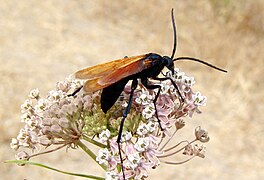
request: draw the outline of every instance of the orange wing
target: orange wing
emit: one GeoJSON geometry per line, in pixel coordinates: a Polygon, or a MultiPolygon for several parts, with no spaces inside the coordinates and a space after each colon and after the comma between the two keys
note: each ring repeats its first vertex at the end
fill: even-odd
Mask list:
{"type": "Polygon", "coordinates": [[[114,71],[124,66],[126,66],[132,63],[140,60],[147,56],[149,54],[143,54],[145,55],[136,56],[125,58],[120,59],[112,61],[105,63],[100,64],[90,67],[84,69],[76,72],[75,74],[75,78],[80,79],[84,79],[88,80],[106,76],[110,74],[114,71]]]}
{"type": "Polygon", "coordinates": [[[75,73],[75,77],[81,79],[88,79],[85,83],[83,88],[85,92],[94,92],[98,90],[102,89],[124,78],[137,73],[147,68],[151,65],[148,61],[143,61],[148,59],[144,59],[150,54],[146,54],[144,55],[136,56],[117,60],[102,64],[97,65],[83,70],[81,70],[75,73]]]}

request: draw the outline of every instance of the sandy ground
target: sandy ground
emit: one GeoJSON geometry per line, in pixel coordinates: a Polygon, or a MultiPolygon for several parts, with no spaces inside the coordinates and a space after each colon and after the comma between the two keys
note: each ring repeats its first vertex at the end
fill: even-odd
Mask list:
{"type": "MultiPolygon", "coordinates": [[[[188,120],[189,135],[193,132],[193,127],[199,124],[208,130],[211,138],[207,146],[206,159],[195,159],[190,162],[180,166],[162,165],[151,173],[149,179],[264,179],[264,173],[264,144],[263,140],[264,134],[263,116],[264,86],[263,76],[264,68],[264,0],[244,1],[229,0],[224,1],[208,0],[174,0],[164,1],[160,0],[146,1],[109,1],[105,0],[91,1],[62,1],[48,0],[44,1],[26,0],[1,0],[0,5],[0,114],[1,127],[0,146],[1,162],[7,159],[13,159],[15,152],[9,148],[10,139],[16,136],[22,125],[19,120],[20,112],[20,106],[27,97],[28,92],[32,89],[38,87],[43,94],[54,88],[55,83],[63,79],[77,70],[87,66],[123,57],[142,54],[148,52],[154,52],[170,56],[172,48],[172,34],[170,14],[171,7],[175,8],[175,15],[178,31],[178,45],[177,56],[187,55],[201,58],[229,70],[229,74],[225,74],[215,71],[195,63],[179,62],[175,64],[188,74],[194,76],[197,82],[195,89],[201,91],[208,99],[206,107],[202,108],[203,114],[195,116],[192,120],[188,120]]],[[[66,170],[103,175],[102,170],[80,151],[71,150],[67,153],[63,151],[37,158],[35,160],[66,170]]],[[[72,179],[74,178],[31,166],[25,167],[1,163],[0,174],[2,179],[72,179]]]]}

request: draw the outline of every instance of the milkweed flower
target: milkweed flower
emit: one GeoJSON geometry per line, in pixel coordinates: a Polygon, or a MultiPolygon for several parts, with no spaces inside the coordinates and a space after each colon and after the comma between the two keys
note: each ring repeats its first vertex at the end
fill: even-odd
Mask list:
{"type": "Polygon", "coordinates": [[[174,87],[170,81],[152,82],[161,84],[161,91],[156,103],[156,110],[153,102],[158,90],[150,90],[139,84],[138,88],[135,90],[130,111],[125,121],[120,145],[123,164],[121,162],[117,141],[120,125],[130,94],[130,85],[128,84],[113,107],[105,114],[101,109],[100,103],[101,91],[85,94],[81,91],[74,96],[70,95],[79,87],[83,85],[84,81],[69,78],[56,84],[56,87],[44,96],[40,93],[39,89],[35,89],[30,92],[28,98],[21,106],[21,121],[24,125],[16,137],[11,140],[10,147],[18,152],[16,158],[20,160],[28,160],[32,157],[56,151],[63,148],[70,148],[75,149],[80,147],[98,163],[106,172],[105,179],[122,179],[121,165],[123,167],[126,178],[137,179],[147,178],[150,172],[158,167],[161,163],[174,164],[181,164],[195,157],[205,157],[205,146],[198,143],[205,143],[209,141],[209,136],[206,130],[202,129],[200,126],[195,129],[193,140],[182,140],[176,144],[172,145],[171,139],[185,127],[187,116],[192,117],[195,112],[200,113],[199,107],[206,105],[206,97],[199,92],[194,92],[193,88],[195,81],[193,77],[189,77],[178,69],[175,69],[175,73],[167,72],[166,76],[171,78],[178,85],[179,93],[174,87]],[[178,162],[171,162],[169,157],[177,155],[187,157],[186,160],[178,162]],[[87,143],[92,143],[98,147],[98,152],[91,152],[87,143]]]}

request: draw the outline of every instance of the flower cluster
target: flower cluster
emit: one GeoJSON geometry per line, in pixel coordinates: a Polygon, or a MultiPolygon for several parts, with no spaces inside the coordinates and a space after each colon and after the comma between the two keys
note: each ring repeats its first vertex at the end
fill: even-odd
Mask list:
{"type": "Polygon", "coordinates": [[[206,97],[202,96],[200,92],[193,92],[192,88],[195,82],[193,77],[189,77],[176,68],[174,73],[169,72],[165,75],[170,78],[177,84],[178,92],[170,81],[156,82],[161,85],[161,92],[155,105],[153,102],[157,94],[157,90],[149,90],[140,84],[134,93],[131,109],[125,121],[120,145],[123,165],[121,162],[117,141],[117,137],[119,132],[120,123],[130,95],[130,85],[126,86],[123,92],[113,107],[105,114],[100,107],[100,99],[101,91],[88,94],[80,92],[73,96],[69,95],[85,82],[69,78],[64,81],[57,83],[55,90],[50,91],[46,97],[42,97],[37,89],[31,91],[29,97],[21,107],[21,120],[24,124],[17,137],[12,139],[11,148],[18,150],[22,150],[16,154],[17,159],[28,160],[32,157],[46,153],[52,152],[65,147],[75,148],[80,147],[84,149],[82,141],[87,141],[96,145],[100,148],[95,159],[98,164],[105,168],[106,172],[106,179],[122,179],[123,175],[121,171],[123,166],[126,179],[138,179],[147,178],[151,169],[158,167],[161,161],[170,164],[180,164],[189,160],[195,157],[204,157],[205,146],[194,143],[198,141],[204,143],[209,141],[209,137],[207,132],[199,127],[195,128],[194,140],[190,141],[184,140],[174,146],[167,148],[170,141],[175,134],[186,125],[183,118],[187,116],[192,117],[194,112],[200,113],[198,107],[205,105],[206,97]],[[187,160],[180,162],[172,162],[164,160],[171,156],[180,153],[188,156],[187,160]],[[26,147],[31,150],[31,154],[25,151],[26,147]],[[42,151],[48,147],[54,147],[50,150],[42,151]],[[180,147],[184,142],[186,145],[180,147]]]}

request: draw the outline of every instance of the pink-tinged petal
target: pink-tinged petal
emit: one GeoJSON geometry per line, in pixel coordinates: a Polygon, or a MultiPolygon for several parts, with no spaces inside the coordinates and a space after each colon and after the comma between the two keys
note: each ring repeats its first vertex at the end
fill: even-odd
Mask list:
{"type": "MultiPolygon", "coordinates": [[[[127,179],[131,178],[135,176],[135,171],[133,170],[125,170],[124,174],[125,174],[126,179],[127,179]]],[[[119,175],[119,180],[123,179],[123,174],[122,171],[119,175]]]]}
{"type": "Polygon", "coordinates": [[[118,149],[118,143],[117,143],[115,138],[109,140],[110,147],[112,154],[117,154],[119,152],[118,149]]]}
{"type": "Polygon", "coordinates": [[[149,149],[145,154],[147,159],[148,160],[153,163],[152,167],[155,166],[155,167],[159,165],[160,164],[160,160],[159,159],[156,155],[156,152],[153,150],[149,149]]]}
{"type": "Polygon", "coordinates": [[[145,178],[148,177],[149,170],[153,167],[153,164],[145,161],[143,160],[142,159],[139,165],[135,170],[135,179],[145,178]]]}
{"type": "Polygon", "coordinates": [[[168,116],[172,111],[172,109],[166,108],[159,108],[157,107],[159,117],[160,116],[168,116]]]}
{"type": "Polygon", "coordinates": [[[167,123],[169,119],[168,118],[167,116],[159,116],[159,120],[163,123],[167,123]]]}
{"type": "Polygon", "coordinates": [[[157,105],[157,106],[161,106],[172,107],[174,106],[174,103],[171,98],[168,94],[163,94],[161,95],[160,96],[158,100],[157,105]]]}
{"type": "Polygon", "coordinates": [[[137,153],[137,150],[135,149],[133,144],[131,143],[127,143],[125,153],[126,151],[126,155],[129,155],[137,153]]]}
{"type": "Polygon", "coordinates": [[[193,117],[192,116],[197,107],[195,104],[192,103],[188,104],[188,105],[184,107],[183,111],[188,113],[189,117],[193,117]]]}
{"type": "Polygon", "coordinates": [[[161,139],[160,137],[155,136],[151,134],[149,134],[149,138],[152,144],[158,145],[161,139]]]}
{"type": "Polygon", "coordinates": [[[109,170],[114,170],[116,168],[117,164],[117,160],[115,156],[110,156],[108,162],[108,166],[109,170]]]}

